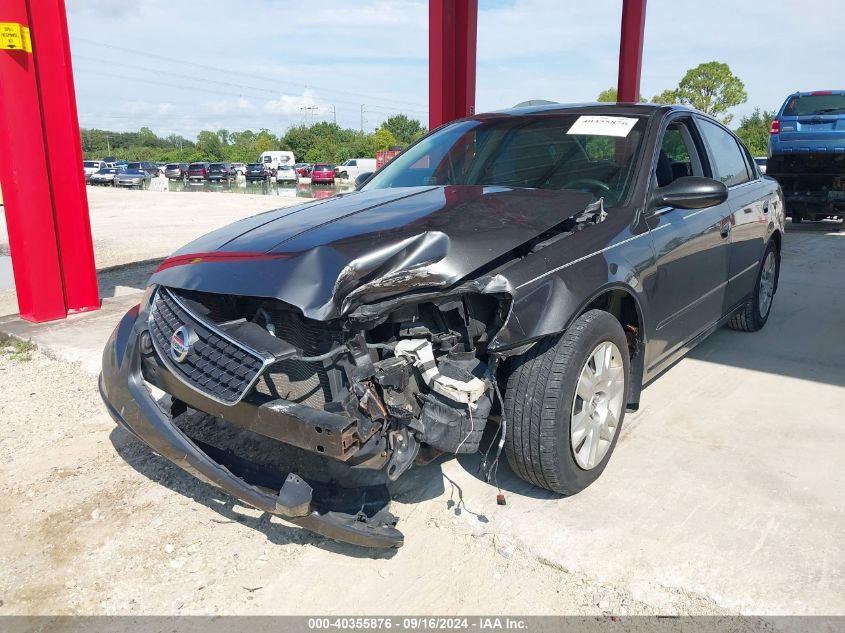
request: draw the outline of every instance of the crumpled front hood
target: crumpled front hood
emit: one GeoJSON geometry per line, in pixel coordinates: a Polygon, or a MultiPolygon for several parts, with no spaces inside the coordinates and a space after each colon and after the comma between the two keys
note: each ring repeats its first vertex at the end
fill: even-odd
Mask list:
{"type": "Polygon", "coordinates": [[[237,222],[193,241],[163,262],[149,283],[207,292],[275,298],[300,308],[306,317],[324,320],[342,315],[358,305],[412,290],[449,287],[501,256],[585,209],[593,195],[574,191],[557,192],[488,186],[448,186],[390,189],[352,193],[327,200],[265,213],[237,222]]]}

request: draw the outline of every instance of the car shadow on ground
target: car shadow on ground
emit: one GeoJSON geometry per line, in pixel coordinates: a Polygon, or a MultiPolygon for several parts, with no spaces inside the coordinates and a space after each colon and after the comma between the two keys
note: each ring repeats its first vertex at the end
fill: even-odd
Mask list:
{"type": "MultiPolygon", "coordinates": [[[[391,558],[397,550],[370,549],[333,541],[312,532],[290,525],[268,513],[258,513],[227,494],[197,479],[151,449],[120,426],[116,426],[110,435],[110,441],[121,458],[141,475],[177,493],[211,509],[220,515],[219,523],[238,523],[260,532],[273,544],[298,543],[312,545],[321,549],[356,558],[391,558]]],[[[410,505],[443,498],[447,510],[457,516],[473,516],[481,524],[487,524],[490,519],[477,509],[475,501],[454,478],[445,473],[443,465],[448,461],[456,458],[455,454],[443,454],[427,464],[413,466],[396,481],[388,484],[392,501],[410,505]]],[[[560,495],[543,490],[519,479],[508,466],[503,452],[494,475],[487,484],[491,497],[501,491],[539,499],[559,499],[560,495]]],[[[477,453],[457,456],[457,461],[462,469],[480,481],[487,481],[481,467],[483,455],[480,449],[477,453]]],[[[498,446],[498,425],[491,421],[487,426],[481,446],[485,451],[490,446],[489,461],[493,461],[498,446]]],[[[313,460],[324,464],[326,459],[314,455],[313,460]]]]}

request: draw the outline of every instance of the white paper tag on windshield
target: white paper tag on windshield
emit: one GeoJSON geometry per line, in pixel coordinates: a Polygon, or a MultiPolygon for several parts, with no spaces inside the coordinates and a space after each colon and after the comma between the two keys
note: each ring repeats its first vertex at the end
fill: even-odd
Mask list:
{"type": "Polygon", "coordinates": [[[567,134],[576,135],[583,134],[590,135],[622,137],[626,137],[637,122],[638,118],[600,115],[581,115],[576,121],[568,130],[567,134]]]}

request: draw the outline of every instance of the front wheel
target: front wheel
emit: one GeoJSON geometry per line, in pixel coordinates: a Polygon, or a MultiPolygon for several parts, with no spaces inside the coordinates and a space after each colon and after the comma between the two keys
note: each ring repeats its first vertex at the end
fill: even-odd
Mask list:
{"type": "Polygon", "coordinates": [[[577,319],[569,329],[557,338],[548,338],[538,343],[522,357],[513,361],[507,383],[504,410],[508,426],[505,445],[508,462],[520,477],[537,486],[565,495],[575,494],[593,483],[604,470],[616,445],[622,425],[627,399],[629,375],[629,356],[627,340],[619,321],[609,313],[592,309],[577,319]]]}
{"type": "Polygon", "coordinates": [[[740,311],[735,314],[727,325],[732,329],[751,332],[761,330],[765,325],[769,316],[777,284],[779,273],[780,256],[776,246],[773,241],[769,241],[759,268],[754,290],[740,311]]]}

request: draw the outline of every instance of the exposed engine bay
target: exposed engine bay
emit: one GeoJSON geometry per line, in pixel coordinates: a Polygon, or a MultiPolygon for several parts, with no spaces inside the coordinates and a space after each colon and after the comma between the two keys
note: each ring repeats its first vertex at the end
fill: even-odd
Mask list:
{"type": "MultiPolygon", "coordinates": [[[[337,322],[316,322],[301,316],[296,309],[277,301],[166,289],[158,293],[152,312],[163,311],[161,293],[166,291],[187,313],[255,349],[271,351],[275,356],[245,398],[271,401],[268,406],[298,418],[312,432],[277,438],[362,469],[384,469],[387,479],[396,479],[411,466],[423,445],[440,452],[473,453],[478,447],[495,399],[494,380],[497,358],[489,353],[486,346],[506,315],[510,303],[506,296],[463,294],[394,305],[382,314],[374,314],[371,306],[337,322]],[[319,411],[348,423],[335,431],[341,438],[340,445],[323,441],[333,430],[319,411]],[[305,406],[278,407],[274,402],[305,406]]],[[[173,368],[178,368],[166,350],[158,349],[173,368]]],[[[202,392],[209,387],[209,382],[192,385],[202,392]]]]}

